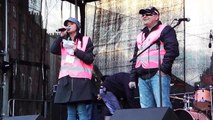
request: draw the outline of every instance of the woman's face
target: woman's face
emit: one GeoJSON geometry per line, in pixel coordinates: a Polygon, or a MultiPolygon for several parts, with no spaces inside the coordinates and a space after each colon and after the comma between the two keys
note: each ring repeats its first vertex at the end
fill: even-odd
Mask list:
{"type": "Polygon", "coordinates": [[[65,26],[71,28],[66,32],[71,33],[76,33],[77,31],[77,25],[75,23],[71,22],[67,22],[67,26],[65,26]]]}

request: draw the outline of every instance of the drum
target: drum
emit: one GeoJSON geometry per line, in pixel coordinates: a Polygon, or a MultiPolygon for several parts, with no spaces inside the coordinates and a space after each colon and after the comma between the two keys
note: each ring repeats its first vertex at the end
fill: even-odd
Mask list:
{"type": "Polygon", "coordinates": [[[197,90],[194,95],[194,104],[193,102],[194,107],[203,111],[206,110],[210,110],[211,106],[211,102],[210,91],[206,89],[202,88],[202,89],[197,90]]]}
{"type": "Polygon", "coordinates": [[[174,110],[174,111],[179,119],[180,120],[210,120],[205,114],[196,112],[194,111],[189,111],[181,109],[176,109],[178,110],[174,110]]]}

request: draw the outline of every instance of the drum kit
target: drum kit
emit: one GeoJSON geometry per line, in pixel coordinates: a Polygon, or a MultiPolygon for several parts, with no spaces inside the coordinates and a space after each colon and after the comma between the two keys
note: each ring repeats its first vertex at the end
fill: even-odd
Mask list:
{"type": "Polygon", "coordinates": [[[212,84],[213,86],[213,76],[209,76],[201,81],[208,85],[208,87],[200,88],[199,88],[193,92],[181,93],[175,94],[171,94],[169,98],[183,101],[184,105],[184,106],[185,107],[181,108],[174,109],[174,111],[180,120],[212,120],[213,113],[212,102],[213,104],[212,95],[213,89],[212,84]],[[178,96],[182,96],[183,97],[178,97],[178,96]]]}

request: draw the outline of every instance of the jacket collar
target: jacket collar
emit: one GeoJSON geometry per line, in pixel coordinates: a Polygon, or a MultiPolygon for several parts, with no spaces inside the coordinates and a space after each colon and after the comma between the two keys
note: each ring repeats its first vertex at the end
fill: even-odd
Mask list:
{"type": "Polygon", "coordinates": [[[158,26],[162,24],[161,20],[160,22],[159,20],[158,22],[151,30],[150,32],[148,28],[148,27],[143,28],[141,31],[144,33],[145,33],[145,37],[147,37],[149,33],[157,29],[158,26]]]}

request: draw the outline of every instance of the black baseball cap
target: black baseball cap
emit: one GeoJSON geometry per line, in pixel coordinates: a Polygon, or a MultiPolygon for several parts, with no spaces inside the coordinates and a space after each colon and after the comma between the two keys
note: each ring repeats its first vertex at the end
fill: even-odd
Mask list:
{"type": "Polygon", "coordinates": [[[153,6],[143,9],[140,10],[139,13],[140,14],[150,13],[154,15],[160,15],[159,11],[154,7],[153,6]]]}

